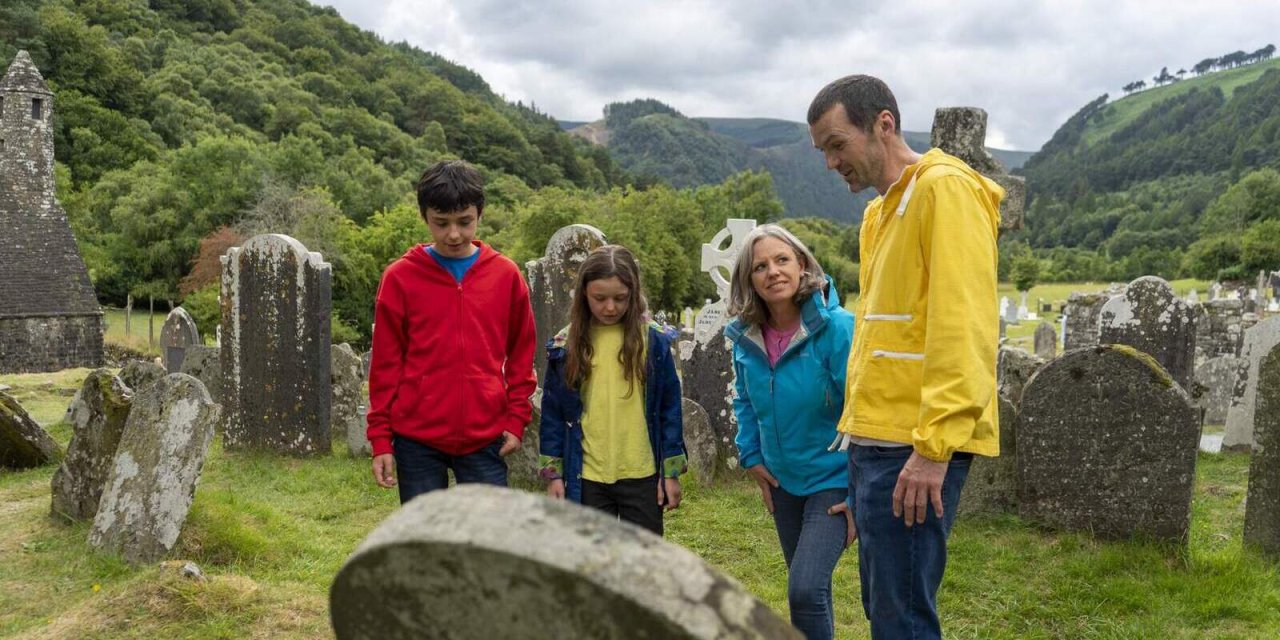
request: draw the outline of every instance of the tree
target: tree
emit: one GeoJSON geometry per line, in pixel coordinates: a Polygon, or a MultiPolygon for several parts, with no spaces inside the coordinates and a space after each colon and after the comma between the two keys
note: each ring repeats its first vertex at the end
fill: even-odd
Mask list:
{"type": "Polygon", "coordinates": [[[1040,277],[1040,263],[1033,255],[1027,254],[1015,258],[1011,268],[1011,277],[1016,289],[1021,292],[1029,291],[1038,281],[1040,277]]]}
{"type": "Polygon", "coordinates": [[[242,245],[247,238],[229,227],[224,225],[201,239],[197,255],[192,261],[192,270],[179,282],[179,295],[186,297],[198,290],[220,281],[221,273],[221,258],[231,248],[242,245]]]}
{"type": "Polygon", "coordinates": [[[1280,267],[1280,219],[1269,219],[1258,223],[1249,228],[1243,235],[1241,239],[1241,262],[1247,273],[1254,273],[1260,270],[1272,271],[1280,267]]]}

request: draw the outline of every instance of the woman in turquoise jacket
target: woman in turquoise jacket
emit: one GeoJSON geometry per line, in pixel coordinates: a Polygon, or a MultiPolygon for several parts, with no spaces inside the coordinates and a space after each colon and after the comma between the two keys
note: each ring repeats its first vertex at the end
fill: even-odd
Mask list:
{"type": "Polygon", "coordinates": [[[764,504],[773,517],[788,569],[788,597],[792,623],[810,639],[833,637],[834,629],[831,576],[839,557],[856,535],[846,504],[848,493],[848,459],[844,453],[827,449],[837,436],[836,425],[843,408],[846,365],[852,341],[855,318],[841,307],[834,285],[808,249],[795,236],[778,225],[768,224],[755,228],[745,240],[734,271],[729,314],[736,317],[724,331],[734,345],[736,438],[740,463],[761,487],[764,504]]]}

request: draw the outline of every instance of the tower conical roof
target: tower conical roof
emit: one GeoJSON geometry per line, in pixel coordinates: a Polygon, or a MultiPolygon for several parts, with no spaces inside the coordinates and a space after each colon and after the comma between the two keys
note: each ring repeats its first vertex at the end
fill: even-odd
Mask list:
{"type": "Polygon", "coordinates": [[[31,93],[39,93],[52,95],[42,76],[32,61],[27,51],[23,50],[18,52],[4,77],[0,82],[0,91],[19,91],[31,93]]]}

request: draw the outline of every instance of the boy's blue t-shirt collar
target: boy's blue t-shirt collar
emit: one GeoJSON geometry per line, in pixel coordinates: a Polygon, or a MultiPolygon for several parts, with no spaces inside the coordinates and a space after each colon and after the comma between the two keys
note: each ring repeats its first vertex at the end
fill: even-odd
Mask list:
{"type": "Polygon", "coordinates": [[[443,256],[436,252],[432,246],[426,246],[425,251],[453,276],[456,282],[461,283],[464,275],[475,263],[482,252],[478,247],[470,256],[463,258],[453,258],[443,256]]]}

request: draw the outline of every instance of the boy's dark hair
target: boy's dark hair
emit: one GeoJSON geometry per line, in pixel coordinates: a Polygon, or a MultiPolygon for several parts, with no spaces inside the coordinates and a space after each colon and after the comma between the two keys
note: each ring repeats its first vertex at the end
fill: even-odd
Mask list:
{"type": "Polygon", "coordinates": [[[896,133],[901,133],[902,129],[901,119],[896,99],[887,85],[877,78],[866,75],[851,75],[833,81],[824,87],[815,97],[811,103],[807,116],[808,124],[812,126],[837,104],[843,105],[849,122],[863,131],[870,134],[881,111],[889,111],[894,119],[896,133]]]}
{"type": "Polygon", "coordinates": [[[451,213],[460,211],[474,205],[478,215],[482,214],[485,204],[484,177],[475,167],[461,160],[436,162],[423,173],[416,186],[417,198],[420,214],[425,218],[428,208],[443,213],[451,213]]]}

